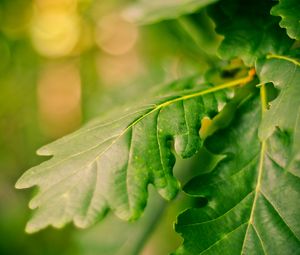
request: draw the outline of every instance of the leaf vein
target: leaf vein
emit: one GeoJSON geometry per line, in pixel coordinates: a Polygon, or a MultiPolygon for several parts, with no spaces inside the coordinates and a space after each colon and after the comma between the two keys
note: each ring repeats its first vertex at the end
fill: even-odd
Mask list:
{"type": "Polygon", "coordinates": [[[204,254],[204,252],[208,251],[209,250],[215,246],[219,243],[226,238],[227,238],[227,236],[238,230],[238,229],[242,227],[246,224],[248,223],[246,222],[243,223],[231,231],[225,234],[227,235],[224,236],[220,239],[211,245],[200,253],[199,255],[204,254]]]}
{"type": "Polygon", "coordinates": [[[278,209],[279,208],[276,208],[275,204],[269,199],[263,191],[261,191],[262,196],[265,198],[265,199],[271,206],[281,219],[283,223],[287,226],[291,233],[292,233],[299,243],[300,243],[300,239],[292,229],[284,218],[280,213],[278,209]]]}
{"type": "Polygon", "coordinates": [[[256,227],[254,223],[253,222],[252,226],[255,232],[255,233],[257,236],[261,244],[264,254],[267,255],[266,249],[265,248],[264,243],[256,227]]]}
{"type": "Polygon", "coordinates": [[[194,223],[188,224],[181,224],[181,226],[196,226],[208,223],[213,222],[225,216],[235,209],[236,207],[250,196],[253,194],[254,190],[251,191],[237,203],[231,208],[223,214],[214,219],[201,222],[194,223]]]}

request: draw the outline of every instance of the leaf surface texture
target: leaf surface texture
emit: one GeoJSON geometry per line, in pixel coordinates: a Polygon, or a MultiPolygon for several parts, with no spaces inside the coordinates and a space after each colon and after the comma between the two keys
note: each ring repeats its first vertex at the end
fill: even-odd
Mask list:
{"type": "Polygon", "coordinates": [[[271,13],[273,15],[279,16],[281,17],[280,26],[286,29],[289,36],[294,39],[300,40],[300,2],[297,0],[280,0],[278,4],[272,8],[271,13]]]}
{"type": "Polygon", "coordinates": [[[257,58],[264,57],[266,54],[271,53],[281,54],[287,51],[290,47],[292,42],[285,33],[284,29],[280,28],[278,24],[279,20],[278,17],[267,15],[274,4],[274,2],[270,0],[263,1],[259,0],[245,1],[227,0],[223,0],[213,6],[210,11],[210,15],[216,24],[216,32],[224,36],[224,38],[220,45],[218,53],[223,59],[230,59],[235,57],[239,57],[248,65],[254,65],[257,58]]]}
{"type": "MultiPolygon", "coordinates": [[[[186,192],[196,197],[205,197],[208,201],[207,206],[189,209],[179,216],[176,229],[184,238],[183,245],[178,249],[177,254],[267,254],[297,254],[300,250],[300,177],[288,170],[289,156],[289,135],[277,129],[267,140],[261,142],[258,138],[257,131],[261,121],[260,101],[255,97],[240,107],[235,118],[230,127],[217,133],[206,141],[207,148],[215,154],[228,155],[212,172],[194,178],[185,187],[186,192]]],[[[299,166],[296,170],[299,174],[299,166]]]]}
{"type": "Polygon", "coordinates": [[[26,227],[28,232],[34,232],[49,225],[56,227],[61,227],[72,221],[79,227],[86,227],[103,218],[108,209],[112,209],[118,217],[128,220],[137,219],[143,212],[147,199],[147,184],[153,184],[163,198],[169,200],[175,197],[179,188],[179,182],[172,174],[172,170],[175,163],[175,156],[173,152],[173,146],[178,155],[184,158],[190,157],[196,153],[201,145],[199,133],[202,117],[207,116],[213,116],[218,110],[218,102],[224,101],[226,96],[223,92],[213,93],[214,88],[202,80],[192,78],[175,82],[155,89],[150,94],[150,99],[144,100],[140,103],[134,102],[134,107],[124,107],[123,113],[118,110],[115,114],[109,113],[110,119],[102,119],[93,121],[74,133],[45,146],[38,150],[38,154],[52,156],[51,159],[25,172],[16,184],[16,188],[27,188],[38,185],[38,193],[29,203],[30,208],[37,209],[26,227]]]}

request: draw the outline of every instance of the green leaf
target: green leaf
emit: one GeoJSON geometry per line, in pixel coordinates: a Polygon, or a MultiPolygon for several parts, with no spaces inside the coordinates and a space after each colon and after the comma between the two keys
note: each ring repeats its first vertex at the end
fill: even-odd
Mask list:
{"type": "Polygon", "coordinates": [[[271,14],[276,16],[280,16],[282,20],[279,23],[281,27],[286,28],[287,32],[287,33],[291,38],[295,39],[300,40],[300,1],[296,0],[280,0],[278,4],[271,9],[271,14]]]}
{"type": "Polygon", "coordinates": [[[292,155],[289,162],[288,169],[296,174],[295,167],[300,164],[300,92],[299,88],[300,80],[300,62],[296,59],[287,56],[269,55],[266,60],[260,61],[257,65],[258,74],[262,83],[272,82],[279,91],[279,95],[276,99],[269,103],[269,110],[266,111],[259,130],[259,135],[261,139],[266,139],[278,128],[283,131],[288,133],[290,136],[290,141],[291,145],[289,150],[292,155]]]}
{"type": "Polygon", "coordinates": [[[264,139],[270,136],[274,131],[276,127],[289,132],[295,132],[300,126],[300,92],[299,88],[300,80],[300,62],[295,59],[288,57],[276,55],[269,55],[266,60],[260,61],[257,65],[257,73],[262,83],[267,83],[272,82],[276,88],[280,91],[279,96],[269,104],[269,108],[264,117],[260,129],[260,137],[264,139]]]}
{"type": "Polygon", "coordinates": [[[142,24],[148,24],[158,22],[162,20],[171,19],[175,19],[183,15],[193,13],[206,6],[213,3],[217,2],[219,0],[163,0],[165,1],[158,0],[154,0],[150,1],[146,0],[142,0],[128,8],[124,13],[125,17],[132,21],[142,24]]]}
{"type": "Polygon", "coordinates": [[[31,201],[29,205],[32,209],[38,208],[26,228],[28,232],[34,232],[49,225],[60,228],[72,220],[77,227],[86,227],[103,218],[108,209],[112,209],[118,217],[128,220],[137,219],[143,211],[147,200],[147,186],[151,183],[165,199],[171,199],[175,197],[179,188],[179,183],[171,173],[176,159],[171,146],[173,142],[175,150],[183,159],[195,154],[201,146],[201,141],[199,135],[201,120],[204,116],[213,116],[218,110],[218,101],[223,105],[225,97],[224,92],[216,93],[216,91],[234,86],[249,81],[249,76],[223,85],[218,87],[214,87],[197,78],[181,80],[168,85],[159,87],[150,93],[150,99],[140,102],[133,102],[134,107],[124,107],[123,112],[118,109],[115,114],[109,113],[109,119],[95,120],[76,132],[43,147],[37,151],[39,155],[53,156],[50,160],[28,170],[19,180],[16,185],[17,188],[39,187],[39,192],[31,201]]]}
{"type": "Polygon", "coordinates": [[[239,254],[297,254],[300,249],[300,173],[299,165],[295,171],[297,175],[287,170],[288,160],[290,156],[290,135],[277,129],[268,140],[262,142],[258,139],[257,130],[261,121],[261,112],[258,98],[254,97],[241,105],[231,126],[224,130],[220,131],[210,138],[205,143],[209,150],[216,154],[227,155],[226,159],[221,162],[212,172],[198,176],[190,181],[185,188],[186,192],[196,197],[204,197],[208,201],[206,206],[198,208],[192,208],[179,215],[175,230],[183,235],[184,241],[182,246],[178,249],[177,254],[228,254],[232,255],[239,254]]]}
{"type": "Polygon", "coordinates": [[[269,53],[281,54],[290,48],[292,42],[286,34],[284,30],[277,25],[279,21],[278,17],[270,16],[269,13],[271,8],[274,3],[270,0],[263,1],[259,0],[246,1],[224,0],[211,7],[210,15],[216,23],[216,32],[224,36],[224,39],[221,44],[218,52],[221,57],[225,59],[230,59],[236,57],[240,58],[248,65],[253,65],[256,59],[264,56],[269,53]]]}

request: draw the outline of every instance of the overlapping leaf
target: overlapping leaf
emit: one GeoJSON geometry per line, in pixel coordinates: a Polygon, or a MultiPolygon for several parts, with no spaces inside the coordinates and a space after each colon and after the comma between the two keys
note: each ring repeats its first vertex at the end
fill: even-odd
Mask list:
{"type": "Polygon", "coordinates": [[[153,184],[162,196],[167,199],[172,199],[178,191],[179,183],[172,174],[172,170],[175,160],[171,145],[173,141],[176,152],[183,158],[192,156],[198,149],[201,144],[199,133],[201,119],[205,116],[209,116],[217,112],[219,102],[225,98],[223,92],[213,93],[214,88],[198,79],[185,79],[157,89],[149,95],[157,95],[141,103],[133,102],[134,108],[124,108],[123,112],[117,111],[115,115],[110,113],[110,119],[94,121],[78,131],[40,149],[37,154],[51,156],[53,158],[29,170],[18,180],[16,188],[28,188],[36,185],[40,188],[38,193],[31,201],[29,206],[33,209],[38,208],[27,226],[27,232],[33,232],[50,225],[61,227],[72,220],[78,227],[86,227],[92,224],[104,216],[108,209],[112,209],[116,215],[123,219],[132,220],[138,218],[143,211],[147,200],[147,187],[149,183],[153,184]]]}
{"type": "MultiPolygon", "coordinates": [[[[227,155],[227,159],[223,160],[213,171],[195,178],[186,185],[186,191],[194,196],[206,197],[208,201],[205,207],[189,209],[179,216],[176,229],[184,237],[184,242],[176,254],[226,254],[230,255],[241,254],[298,254],[300,250],[300,178],[287,169],[290,153],[290,137],[288,133],[278,130],[266,141],[260,142],[257,132],[261,119],[259,99],[255,98],[247,102],[239,108],[236,117],[231,126],[207,140],[206,144],[209,150],[217,154],[227,155]]],[[[299,166],[294,171],[300,172],[299,166]]]]}
{"type": "MultiPolygon", "coordinates": [[[[291,146],[289,149],[292,154],[289,167],[291,171],[295,171],[293,164],[299,165],[300,159],[300,80],[300,62],[296,59],[288,57],[282,56],[270,55],[266,61],[261,61],[257,66],[259,76],[262,82],[267,83],[271,81],[280,92],[278,97],[270,103],[270,109],[266,111],[265,115],[262,121],[259,132],[261,139],[267,139],[274,131],[277,128],[286,132],[291,135],[291,146]]],[[[299,176],[300,176],[298,171],[294,173],[299,176]]]]}
{"type": "Polygon", "coordinates": [[[206,6],[213,3],[217,2],[219,0],[163,0],[165,1],[158,0],[154,0],[150,1],[146,0],[142,0],[130,7],[123,13],[128,19],[132,20],[141,24],[147,24],[157,22],[162,20],[171,19],[177,18],[183,15],[193,13],[206,6]]]}
{"type": "Polygon", "coordinates": [[[295,59],[289,57],[270,55],[267,60],[259,62],[257,66],[258,74],[262,83],[272,82],[280,92],[278,97],[270,103],[270,108],[266,113],[262,122],[260,133],[261,138],[266,138],[271,135],[276,127],[279,127],[284,130],[291,132],[295,132],[299,128],[300,108],[300,62],[295,59]]]}
{"type": "Polygon", "coordinates": [[[291,38],[295,39],[300,40],[300,1],[296,0],[280,0],[278,4],[272,8],[271,13],[273,15],[280,16],[282,20],[279,23],[281,27],[286,28],[287,32],[287,33],[291,38]]]}
{"type": "Polygon", "coordinates": [[[256,59],[264,56],[269,53],[275,53],[279,54],[283,53],[290,48],[292,42],[286,34],[284,30],[278,26],[279,18],[268,15],[274,2],[270,0],[263,1],[259,0],[246,1],[240,0],[223,0],[211,7],[210,14],[216,24],[216,31],[220,34],[224,36],[224,38],[219,49],[219,55],[225,59],[230,59],[236,57],[242,58],[247,65],[253,65],[256,59]]]}

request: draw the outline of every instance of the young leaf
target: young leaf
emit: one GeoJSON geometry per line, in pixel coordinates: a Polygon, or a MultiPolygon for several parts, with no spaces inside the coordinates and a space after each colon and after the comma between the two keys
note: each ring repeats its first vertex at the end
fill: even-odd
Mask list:
{"type": "Polygon", "coordinates": [[[271,14],[276,16],[280,16],[282,20],[279,23],[281,27],[286,28],[287,32],[287,33],[291,38],[295,39],[300,40],[300,1],[296,0],[280,0],[278,4],[274,6],[271,10],[271,14]]]}
{"type": "MultiPolygon", "coordinates": [[[[217,154],[227,155],[227,159],[222,162],[211,172],[192,179],[187,185],[185,189],[190,195],[207,198],[208,202],[204,207],[190,209],[179,215],[175,230],[183,235],[184,242],[177,252],[177,254],[264,254],[297,254],[300,249],[300,177],[287,170],[288,159],[291,155],[289,153],[289,140],[288,134],[278,130],[267,140],[261,142],[258,138],[257,132],[261,119],[259,100],[254,98],[240,106],[235,119],[230,127],[218,133],[207,140],[206,144],[209,150],[217,154]]],[[[300,170],[298,165],[297,172],[300,170]]]]}
{"type": "Polygon", "coordinates": [[[187,79],[173,83],[155,90],[152,94],[156,96],[141,103],[133,102],[134,108],[125,108],[122,113],[119,109],[116,115],[110,114],[111,119],[96,120],[74,133],[43,147],[37,151],[39,155],[54,156],[49,160],[29,170],[18,180],[16,188],[28,188],[36,185],[40,188],[38,193],[29,204],[32,209],[38,208],[33,217],[27,225],[27,232],[33,232],[48,226],[61,227],[72,221],[79,227],[87,227],[103,217],[110,207],[119,218],[133,220],[139,217],[143,211],[147,200],[147,187],[149,183],[153,184],[162,196],[166,199],[172,199],[178,191],[179,183],[172,174],[172,169],[175,162],[175,158],[170,146],[173,141],[176,152],[183,158],[189,157],[196,153],[201,144],[199,132],[202,117],[210,116],[217,112],[218,100],[224,98],[217,91],[249,81],[248,77],[216,87],[204,83],[200,84],[198,79],[187,79]]]}
{"type": "Polygon", "coordinates": [[[235,57],[239,57],[248,65],[253,65],[256,59],[264,56],[269,53],[274,53],[279,54],[283,53],[290,48],[292,42],[286,34],[284,30],[278,26],[279,18],[268,15],[273,4],[273,1],[269,0],[264,1],[258,0],[246,1],[228,0],[224,0],[211,7],[210,14],[216,24],[216,32],[224,36],[224,40],[222,42],[218,51],[220,56],[225,59],[230,59],[235,57]]]}
{"type": "Polygon", "coordinates": [[[179,17],[183,15],[193,13],[206,6],[213,3],[217,2],[219,0],[163,0],[165,1],[158,0],[154,0],[150,1],[146,0],[141,0],[141,1],[132,6],[125,10],[124,14],[128,19],[136,22],[142,24],[148,24],[158,22],[162,20],[170,19],[174,19],[179,17]]]}

